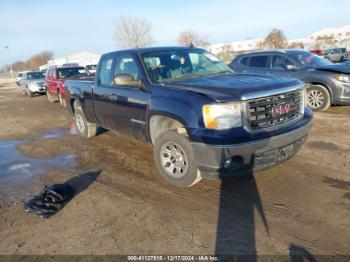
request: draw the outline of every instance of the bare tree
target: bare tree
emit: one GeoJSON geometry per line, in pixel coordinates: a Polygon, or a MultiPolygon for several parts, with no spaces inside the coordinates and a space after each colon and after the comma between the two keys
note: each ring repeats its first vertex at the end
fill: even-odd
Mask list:
{"type": "Polygon", "coordinates": [[[17,61],[14,63],[12,65],[14,71],[20,71],[37,69],[40,68],[38,67],[47,63],[47,62],[53,58],[53,52],[49,51],[44,51],[31,57],[28,60],[24,61],[17,61]]]}
{"type": "Polygon", "coordinates": [[[198,47],[207,48],[209,45],[208,41],[206,36],[192,30],[188,30],[180,32],[177,38],[177,43],[181,45],[188,46],[193,45],[198,47]]]}
{"type": "Polygon", "coordinates": [[[231,62],[235,54],[235,53],[231,45],[227,44],[223,46],[222,47],[219,53],[217,54],[216,54],[218,58],[227,63],[231,62]]]}
{"type": "Polygon", "coordinates": [[[288,48],[300,49],[304,49],[305,47],[304,43],[300,41],[296,41],[298,42],[292,42],[288,44],[288,48]]]}
{"type": "Polygon", "coordinates": [[[271,48],[272,49],[279,49],[288,47],[288,42],[284,34],[281,30],[277,29],[273,29],[263,40],[258,43],[258,48],[261,49],[271,48]]]}
{"type": "Polygon", "coordinates": [[[114,38],[116,41],[118,46],[121,46],[127,48],[137,48],[153,44],[152,25],[146,20],[142,18],[134,17],[125,17],[121,16],[115,23],[114,38]]]}
{"type": "Polygon", "coordinates": [[[332,36],[319,37],[321,36],[317,37],[315,44],[315,49],[321,49],[323,50],[332,48],[336,47],[337,43],[337,40],[332,36]]]}

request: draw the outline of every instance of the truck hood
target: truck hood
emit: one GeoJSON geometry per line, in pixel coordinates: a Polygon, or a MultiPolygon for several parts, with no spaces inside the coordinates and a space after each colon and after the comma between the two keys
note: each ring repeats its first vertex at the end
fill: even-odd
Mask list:
{"type": "Polygon", "coordinates": [[[316,70],[328,71],[330,72],[339,73],[350,74],[350,64],[346,64],[346,63],[344,64],[335,64],[323,66],[315,67],[316,70]]]}
{"type": "Polygon", "coordinates": [[[263,97],[265,91],[267,95],[274,93],[285,92],[285,90],[290,88],[292,89],[297,87],[301,88],[305,85],[301,81],[294,79],[269,76],[234,74],[230,74],[228,75],[224,75],[205,77],[196,79],[184,80],[168,83],[167,86],[197,93],[207,96],[219,102],[235,101],[244,100],[248,97],[258,93],[262,93],[258,96],[263,97]]]}

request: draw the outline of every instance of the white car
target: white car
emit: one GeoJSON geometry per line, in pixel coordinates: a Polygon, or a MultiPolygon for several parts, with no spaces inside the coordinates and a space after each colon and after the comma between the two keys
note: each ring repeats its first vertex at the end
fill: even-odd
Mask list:
{"type": "Polygon", "coordinates": [[[85,66],[88,71],[93,75],[95,75],[97,66],[96,64],[89,64],[91,65],[87,65],[85,66]]]}
{"type": "Polygon", "coordinates": [[[29,71],[27,72],[22,73],[22,76],[20,82],[21,91],[22,95],[27,95],[31,98],[35,93],[39,93],[43,94],[46,92],[45,81],[45,77],[42,71],[29,71]]]}
{"type": "Polygon", "coordinates": [[[16,78],[16,83],[19,87],[20,84],[20,81],[22,78],[23,73],[27,72],[28,71],[23,71],[21,72],[19,72],[16,78]]]}

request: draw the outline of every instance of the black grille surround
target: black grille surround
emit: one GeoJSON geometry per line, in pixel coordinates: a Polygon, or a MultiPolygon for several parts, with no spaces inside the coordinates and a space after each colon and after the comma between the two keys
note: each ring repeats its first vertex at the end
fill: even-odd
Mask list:
{"type": "Polygon", "coordinates": [[[248,100],[246,102],[246,128],[250,131],[257,131],[272,128],[278,125],[283,124],[298,118],[302,116],[304,111],[304,90],[298,90],[279,94],[265,97],[248,100]],[[284,112],[283,108],[287,107],[290,106],[288,112],[284,112]],[[283,112],[275,109],[280,107],[281,106],[283,112]],[[273,111],[278,112],[277,114],[274,114],[273,111]]]}

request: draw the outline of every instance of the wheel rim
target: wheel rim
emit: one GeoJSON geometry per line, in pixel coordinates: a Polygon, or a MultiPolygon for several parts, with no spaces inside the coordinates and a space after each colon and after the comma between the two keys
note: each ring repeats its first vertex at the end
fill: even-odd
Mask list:
{"type": "Polygon", "coordinates": [[[188,160],[186,152],[183,149],[180,145],[174,142],[169,142],[165,144],[164,144],[161,149],[160,151],[160,155],[162,166],[165,172],[170,176],[175,178],[179,178],[183,177],[187,173],[188,167],[188,160]]]}
{"type": "Polygon", "coordinates": [[[84,120],[80,114],[77,114],[75,118],[76,120],[76,124],[78,129],[81,134],[83,134],[85,130],[84,120]]]}
{"type": "Polygon", "coordinates": [[[311,90],[308,92],[307,101],[308,106],[314,109],[318,109],[319,108],[323,105],[325,101],[325,97],[321,91],[317,90],[311,90]]]}

